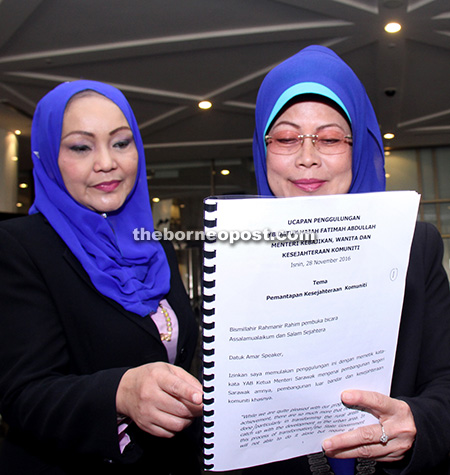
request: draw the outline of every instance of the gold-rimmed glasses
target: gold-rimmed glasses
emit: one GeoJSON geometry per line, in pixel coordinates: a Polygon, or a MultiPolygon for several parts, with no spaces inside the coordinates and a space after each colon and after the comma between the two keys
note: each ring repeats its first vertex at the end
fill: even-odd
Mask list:
{"type": "Polygon", "coordinates": [[[312,140],[313,145],[319,153],[327,155],[336,155],[345,153],[352,144],[352,137],[343,133],[336,131],[321,131],[316,134],[297,134],[293,131],[285,130],[287,131],[280,130],[270,135],[266,135],[265,139],[267,148],[271,153],[283,155],[288,155],[296,153],[304,143],[304,140],[308,138],[312,140]]]}

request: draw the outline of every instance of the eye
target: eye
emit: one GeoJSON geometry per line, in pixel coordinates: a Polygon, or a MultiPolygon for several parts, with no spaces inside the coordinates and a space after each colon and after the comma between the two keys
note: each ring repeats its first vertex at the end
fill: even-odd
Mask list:
{"type": "Polygon", "coordinates": [[[323,135],[319,135],[318,140],[322,145],[327,146],[331,146],[336,145],[343,141],[343,136],[341,136],[334,134],[325,134],[323,135]]]}
{"type": "Polygon", "coordinates": [[[329,144],[332,145],[337,143],[341,141],[341,139],[335,138],[320,138],[319,141],[325,144],[329,144]]]}
{"type": "Polygon", "coordinates": [[[288,132],[286,133],[281,132],[274,135],[273,138],[275,141],[281,145],[293,145],[297,143],[299,139],[297,135],[288,132]]]}
{"type": "Polygon", "coordinates": [[[91,149],[88,145],[80,144],[82,145],[76,144],[69,147],[70,150],[76,153],[81,153],[86,152],[91,150],[91,149]]]}
{"type": "Polygon", "coordinates": [[[132,139],[125,139],[121,140],[118,140],[118,141],[114,143],[113,147],[120,149],[124,149],[128,147],[132,142],[132,139]]]}

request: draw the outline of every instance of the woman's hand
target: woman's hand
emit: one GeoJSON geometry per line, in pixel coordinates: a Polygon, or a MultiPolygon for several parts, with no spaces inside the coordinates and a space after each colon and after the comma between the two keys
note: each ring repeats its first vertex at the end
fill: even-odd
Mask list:
{"type": "Polygon", "coordinates": [[[412,446],[417,432],[413,416],[409,406],[406,402],[389,397],[376,392],[353,390],[343,391],[341,396],[342,402],[347,406],[352,406],[370,413],[377,417],[384,428],[385,433],[388,437],[387,443],[383,444],[380,440],[382,429],[380,424],[376,424],[362,427],[349,432],[337,435],[324,441],[323,448],[327,456],[338,458],[363,458],[386,462],[400,461],[412,446]]]}
{"type": "Polygon", "coordinates": [[[130,369],[123,376],[119,384],[116,396],[116,404],[117,412],[129,417],[143,430],[155,436],[169,438],[173,436],[191,424],[192,420],[202,414],[202,386],[198,380],[181,368],[164,362],[156,362],[130,369]]]}

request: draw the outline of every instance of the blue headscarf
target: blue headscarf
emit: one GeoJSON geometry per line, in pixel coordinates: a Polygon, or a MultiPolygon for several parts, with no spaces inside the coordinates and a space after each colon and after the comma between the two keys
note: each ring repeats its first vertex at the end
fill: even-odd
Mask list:
{"type": "Polygon", "coordinates": [[[170,271],[165,254],[159,241],[134,241],[133,232],[135,228],[154,231],[148,191],[143,143],[134,115],[128,102],[122,93],[114,87],[95,81],[81,80],[61,84],[44,96],[38,104],[33,118],[31,140],[34,168],[35,200],[29,214],[41,212],[80,262],[99,292],[121,304],[124,308],[141,316],[145,316],[156,310],[160,299],[168,293],[170,286],[170,271]],[[93,90],[108,98],[120,108],[131,128],[138,153],[138,168],[135,186],[120,209],[108,214],[106,218],[75,201],[65,187],[58,165],[58,160],[64,112],[70,97],[85,90],[93,90]]]}
{"type": "Polygon", "coordinates": [[[344,111],[351,125],[353,138],[352,155],[352,180],[349,193],[385,191],[384,155],[382,141],[378,123],[373,108],[362,84],[350,67],[328,48],[320,46],[308,46],[276,67],[265,77],[258,94],[255,116],[256,122],[253,143],[253,151],[256,177],[259,195],[273,196],[268,183],[267,177],[265,136],[274,119],[287,103],[294,98],[303,94],[317,94],[335,102],[344,111]]]}

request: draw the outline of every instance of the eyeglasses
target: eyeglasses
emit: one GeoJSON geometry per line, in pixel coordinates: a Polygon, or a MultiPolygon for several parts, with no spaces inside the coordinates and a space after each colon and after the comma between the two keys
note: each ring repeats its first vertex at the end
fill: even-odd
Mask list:
{"type": "Polygon", "coordinates": [[[283,155],[288,155],[296,153],[304,142],[304,138],[310,138],[314,146],[319,153],[327,155],[335,155],[345,153],[348,149],[348,145],[352,146],[352,137],[336,131],[330,131],[322,131],[317,134],[307,134],[299,135],[292,131],[279,131],[265,137],[267,148],[271,153],[283,155]]]}

